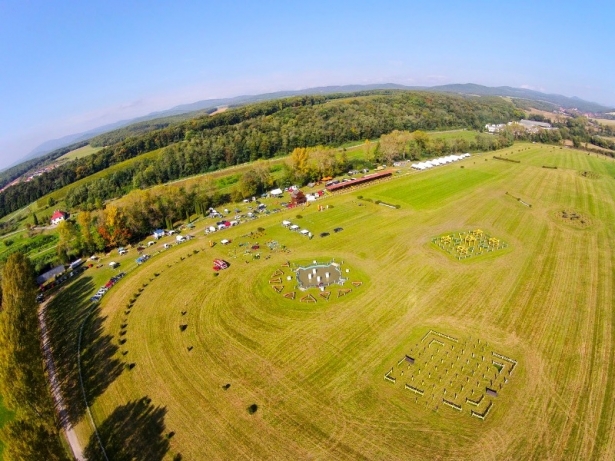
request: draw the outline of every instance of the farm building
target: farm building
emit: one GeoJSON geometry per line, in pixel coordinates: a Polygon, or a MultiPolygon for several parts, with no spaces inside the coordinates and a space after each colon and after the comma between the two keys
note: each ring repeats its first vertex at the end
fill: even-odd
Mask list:
{"type": "Polygon", "coordinates": [[[527,131],[532,132],[536,132],[540,129],[544,129],[548,130],[552,129],[552,127],[550,123],[545,122],[541,122],[523,119],[518,122],[518,123],[526,129],[527,131]]]}
{"type": "Polygon", "coordinates": [[[65,270],[65,269],[64,265],[59,265],[37,277],[36,282],[39,286],[49,281],[62,274],[65,270]]]}
{"type": "Polygon", "coordinates": [[[388,171],[384,171],[367,175],[361,178],[358,178],[354,180],[326,186],[326,188],[329,192],[333,192],[344,189],[349,187],[367,183],[373,181],[384,178],[392,176],[392,172],[388,171]]]}
{"type": "Polygon", "coordinates": [[[66,220],[69,216],[68,213],[58,210],[56,210],[51,217],[51,224],[54,225],[58,224],[62,221],[66,220]]]}
{"type": "Polygon", "coordinates": [[[291,202],[295,205],[299,205],[304,203],[308,200],[307,199],[302,191],[297,189],[298,190],[294,190],[291,194],[291,202]]]}

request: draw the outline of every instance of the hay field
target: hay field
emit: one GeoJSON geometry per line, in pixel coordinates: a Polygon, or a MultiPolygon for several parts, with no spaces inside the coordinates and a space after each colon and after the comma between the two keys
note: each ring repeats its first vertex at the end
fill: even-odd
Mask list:
{"type": "Polygon", "coordinates": [[[607,119],[591,119],[594,121],[604,125],[615,126],[615,120],[607,119]]]}
{"type": "MultiPolygon", "coordinates": [[[[522,163],[493,160],[492,155],[474,156],[464,162],[404,176],[324,200],[334,207],[318,213],[315,206],[268,216],[207,238],[197,231],[198,238],[159,254],[130,274],[107,293],[84,335],[109,339],[112,355],[96,360],[97,342],[84,352],[84,372],[115,370],[102,386],[87,379],[94,417],[108,451],[118,456],[124,439],[148,452],[149,459],[170,459],[179,453],[186,459],[588,459],[612,459],[615,455],[614,347],[615,193],[615,161],[577,151],[533,144],[518,144],[496,154],[522,163]],[[469,342],[479,340],[518,363],[484,420],[469,415],[474,408],[461,401],[462,412],[441,404],[442,390],[435,387],[425,399],[404,388],[411,375],[418,379],[418,370],[396,365],[432,330],[469,342]],[[310,304],[285,299],[271,288],[268,280],[286,261],[331,258],[342,261],[363,284],[346,296],[310,304]],[[444,233],[478,228],[497,236],[509,244],[507,251],[458,262],[432,247],[431,239],[444,233]],[[271,239],[287,246],[291,253],[262,251],[260,260],[245,256],[243,242],[263,244],[271,239]],[[592,222],[580,229],[560,218],[562,210],[574,210],[592,222]],[[311,241],[280,226],[283,218],[296,222],[316,235],[311,241]],[[213,277],[212,260],[218,256],[232,263],[230,268],[213,277]],[[258,239],[240,237],[259,226],[267,230],[258,239]],[[394,209],[356,198],[360,196],[402,206],[394,209]],[[209,247],[208,240],[233,239],[232,245],[209,247]],[[394,366],[395,384],[383,377],[394,366]],[[580,174],[588,170],[597,173],[590,178],[580,174]]],[[[84,443],[96,444],[84,416],[78,427],[84,443]]],[[[447,395],[461,383],[451,376],[447,395]]]]}

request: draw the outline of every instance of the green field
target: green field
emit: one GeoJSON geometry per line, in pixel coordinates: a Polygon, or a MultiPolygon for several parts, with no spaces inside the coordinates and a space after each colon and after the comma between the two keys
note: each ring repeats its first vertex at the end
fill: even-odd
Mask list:
{"type": "Polygon", "coordinates": [[[60,189],[54,191],[37,200],[36,204],[41,208],[45,206],[50,198],[53,198],[56,202],[56,207],[58,207],[69,191],[73,188],[87,184],[101,178],[109,176],[116,172],[121,170],[136,162],[159,156],[163,149],[158,149],[121,162],[103,170],[81,179],[60,189]]]}
{"type": "Polygon", "coordinates": [[[93,147],[88,144],[88,145],[82,147],[69,152],[58,158],[58,161],[67,161],[74,160],[80,158],[86,157],[95,153],[103,148],[97,147],[93,147]]]}
{"type": "MultiPolygon", "coordinates": [[[[3,400],[1,395],[0,397],[0,428],[11,419],[12,415],[12,413],[3,406],[3,400]]],[[[0,460],[4,459],[3,458],[2,453],[4,445],[3,444],[1,439],[0,441],[0,460]]]]}
{"type": "Polygon", "coordinates": [[[579,151],[525,143],[495,153],[521,163],[496,160],[490,153],[424,172],[409,172],[373,186],[332,196],[317,203],[330,206],[321,212],[314,206],[272,214],[205,237],[200,229],[212,220],[199,220],[192,240],[162,252],[160,241],[148,250],[155,257],[137,268],[134,253],[120,259],[115,253],[103,259],[104,268],[88,270],[51,303],[51,328],[61,354],[57,362],[82,442],[96,455],[98,446],[82,405],[74,353],[81,323],[85,322],[82,355],[83,377],[93,416],[110,460],[128,439],[136,459],[171,459],[180,452],[184,459],[612,459],[615,455],[615,316],[613,311],[615,259],[615,161],[579,151]],[[343,263],[352,292],[310,304],[282,297],[293,287],[286,280],[281,295],[273,289],[270,280],[277,270],[293,275],[286,263],[334,259],[343,263]],[[459,262],[432,245],[433,237],[480,228],[507,243],[506,250],[459,262]],[[106,263],[117,259],[128,274],[90,311],[89,297],[114,273],[106,263]],[[285,218],[314,233],[311,240],[280,225],[285,218]],[[561,218],[562,209],[588,220],[578,228],[561,218]],[[231,266],[215,277],[211,260],[223,257],[231,266]],[[398,210],[374,203],[378,200],[401,206],[398,210]],[[404,386],[408,383],[424,390],[422,396],[404,386]],[[497,396],[485,394],[488,386],[497,386],[497,396]],[[416,357],[415,365],[404,362],[405,355],[416,357]],[[232,239],[231,245],[220,245],[221,238],[232,239]],[[265,245],[277,241],[275,252],[265,245]],[[264,227],[264,234],[248,235],[264,227]]]}

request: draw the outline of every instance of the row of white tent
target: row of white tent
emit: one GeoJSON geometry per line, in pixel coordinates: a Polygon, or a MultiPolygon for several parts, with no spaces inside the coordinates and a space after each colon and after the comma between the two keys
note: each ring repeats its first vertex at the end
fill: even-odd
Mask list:
{"type": "Polygon", "coordinates": [[[433,167],[442,165],[458,161],[471,156],[468,152],[463,154],[455,155],[450,155],[443,157],[438,158],[427,161],[414,164],[411,165],[412,168],[418,170],[425,170],[433,167]]]}
{"type": "Polygon", "coordinates": [[[285,220],[283,222],[282,220],[282,225],[292,231],[298,231],[303,235],[310,237],[312,236],[311,232],[309,230],[305,229],[300,230],[300,226],[295,224],[292,224],[292,222],[285,220]]]}

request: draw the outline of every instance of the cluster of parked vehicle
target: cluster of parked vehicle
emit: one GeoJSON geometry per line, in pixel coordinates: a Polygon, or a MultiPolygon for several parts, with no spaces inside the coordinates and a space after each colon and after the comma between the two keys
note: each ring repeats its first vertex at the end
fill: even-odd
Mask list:
{"type": "MultiPolygon", "coordinates": [[[[333,232],[337,233],[343,231],[343,229],[342,227],[338,227],[333,229],[333,232]]],[[[322,232],[320,235],[320,237],[326,237],[330,235],[330,233],[328,232],[322,232]]]]}
{"type": "Polygon", "coordinates": [[[98,302],[106,293],[109,289],[115,285],[119,280],[125,276],[125,272],[122,272],[112,277],[105,285],[101,287],[95,295],[89,299],[93,302],[98,302]]]}

